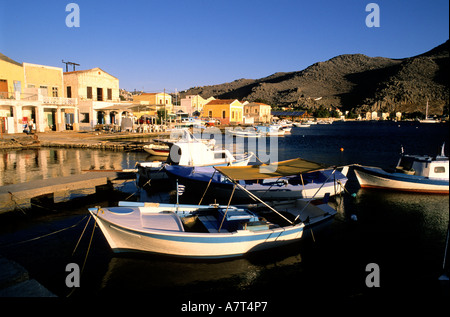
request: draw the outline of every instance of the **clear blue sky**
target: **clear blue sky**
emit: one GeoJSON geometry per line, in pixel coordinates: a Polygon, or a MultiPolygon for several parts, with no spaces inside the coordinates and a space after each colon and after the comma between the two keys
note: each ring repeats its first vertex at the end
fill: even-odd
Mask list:
{"type": "Polygon", "coordinates": [[[80,69],[99,67],[120,79],[120,88],[144,90],[148,92],[181,90],[196,86],[219,84],[241,78],[260,78],[279,72],[302,70],[315,62],[324,61],[340,54],[360,53],[370,56],[380,56],[394,58],[410,57],[425,52],[449,39],[449,0],[344,0],[340,1],[324,0],[182,0],[117,1],[91,0],[32,0],[22,1],[0,0],[0,52],[17,61],[63,67],[62,60],[80,63],[80,69]],[[378,3],[380,10],[380,28],[368,28],[364,22],[368,13],[364,10],[369,2],[378,3]],[[80,10],[80,28],[68,28],[65,23],[68,13],[64,10],[69,2],[78,3],[80,10]]]}

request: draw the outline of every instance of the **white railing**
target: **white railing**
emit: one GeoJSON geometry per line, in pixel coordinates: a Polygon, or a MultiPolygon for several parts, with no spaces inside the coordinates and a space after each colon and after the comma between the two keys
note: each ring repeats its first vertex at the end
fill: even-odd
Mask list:
{"type": "Polygon", "coordinates": [[[77,105],[77,98],[72,98],[56,97],[52,97],[40,96],[41,102],[45,104],[64,105],[73,105],[73,106],[77,105]]]}

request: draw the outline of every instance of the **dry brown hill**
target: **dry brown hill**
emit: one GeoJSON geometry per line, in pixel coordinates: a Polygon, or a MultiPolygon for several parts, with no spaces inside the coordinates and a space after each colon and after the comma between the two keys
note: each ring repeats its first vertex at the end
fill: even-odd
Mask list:
{"type": "Polygon", "coordinates": [[[276,73],[262,79],[239,79],[229,83],[191,88],[181,94],[199,94],[205,97],[213,96],[217,98],[227,99],[234,98],[241,100],[262,101],[275,106],[281,106],[290,105],[313,109],[321,105],[338,107],[345,110],[355,109],[357,112],[369,110],[398,111],[407,112],[424,111],[426,100],[429,100],[431,114],[442,114],[444,107],[448,109],[449,97],[449,90],[447,76],[449,72],[449,41],[421,55],[402,59],[395,59],[380,57],[370,57],[360,54],[349,54],[337,56],[327,61],[314,64],[301,71],[281,73],[276,73]]]}

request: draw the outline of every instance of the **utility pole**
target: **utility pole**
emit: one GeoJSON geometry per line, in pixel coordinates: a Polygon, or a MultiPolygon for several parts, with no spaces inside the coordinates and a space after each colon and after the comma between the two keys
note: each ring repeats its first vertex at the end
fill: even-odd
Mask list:
{"type": "Polygon", "coordinates": [[[166,104],[165,89],[164,87],[164,102],[163,100],[164,104],[164,111],[165,123],[167,126],[167,119],[166,104]]]}
{"type": "Polygon", "coordinates": [[[66,72],[68,72],[68,65],[72,65],[73,67],[73,71],[75,71],[75,66],[79,66],[81,65],[73,62],[64,62],[64,60],[62,60],[62,63],[66,64],[66,72]]]}

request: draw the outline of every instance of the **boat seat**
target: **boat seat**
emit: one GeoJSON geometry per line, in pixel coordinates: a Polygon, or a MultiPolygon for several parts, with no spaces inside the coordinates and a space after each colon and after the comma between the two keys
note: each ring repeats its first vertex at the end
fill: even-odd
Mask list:
{"type": "MultiPolygon", "coordinates": [[[[216,218],[214,216],[210,215],[206,215],[204,216],[199,216],[198,218],[208,231],[208,232],[213,233],[218,233],[218,222],[216,218]]],[[[223,227],[220,231],[224,231],[223,227]]]]}
{"type": "Polygon", "coordinates": [[[142,227],[150,229],[160,230],[173,231],[184,231],[183,225],[179,216],[174,213],[155,213],[153,214],[141,214],[141,223],[142,227]]]}

